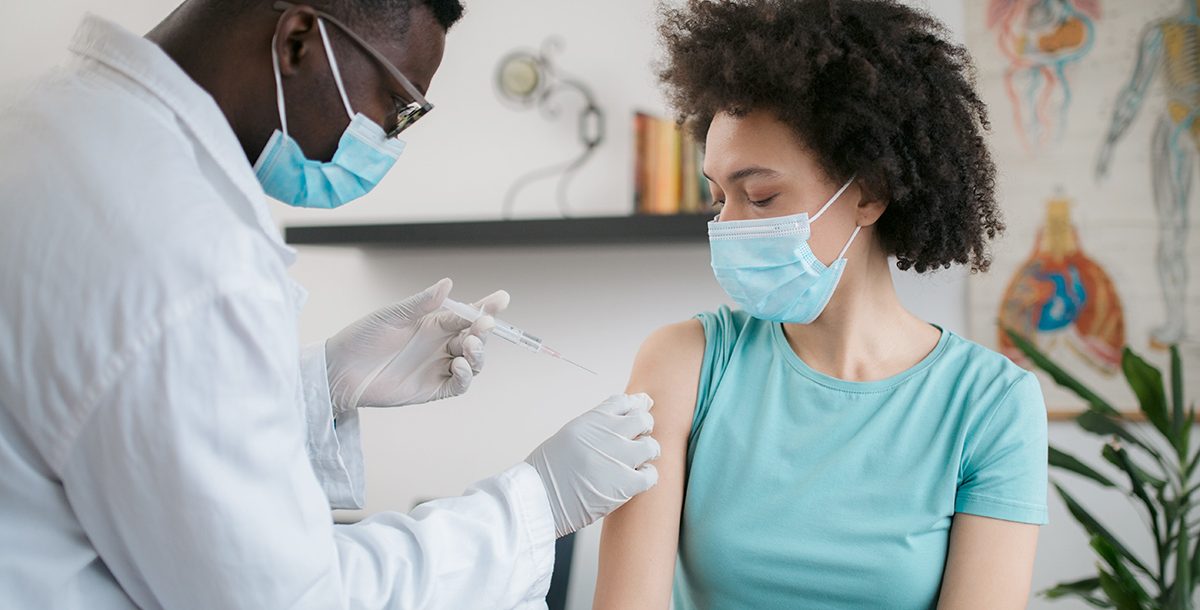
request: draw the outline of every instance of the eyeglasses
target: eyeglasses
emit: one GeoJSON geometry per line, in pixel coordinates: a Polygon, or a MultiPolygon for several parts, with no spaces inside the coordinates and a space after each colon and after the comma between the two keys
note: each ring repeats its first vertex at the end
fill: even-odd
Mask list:
{"type": "MultiPolygon", "coordinates": [[[[394,138],[427,114],[434,108],[400,70],[378,51],[339,20],[326,12],[313,8],[314,12],[322,19],[337,27],[380,65],[400,86],[412,101],[405,100],[395,95],[391,95],[395,106],[395,124],[386,134],[388,138],[394,138]]],[[[281,0],[273,3],[273,8],[278,11],[284,11],[295,6],[294,3],[281,0]]]]}

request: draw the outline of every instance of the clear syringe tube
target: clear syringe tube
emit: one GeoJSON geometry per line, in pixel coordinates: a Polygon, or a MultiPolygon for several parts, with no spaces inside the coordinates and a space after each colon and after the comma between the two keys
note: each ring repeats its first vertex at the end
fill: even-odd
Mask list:
{"type": "MultiPolygon", "coordinates": [[[[495,327],[491,334],[534,353],[542,353],[571,364],[595,375],[596,372],[567,358],[557,351],[545,345],[541,339],[499,319],[495,319],[495,327]]],[[[469,305],[446,298],[442,307],[462,318],[473,323],[485,314],[481,310],[469,305]]]]}

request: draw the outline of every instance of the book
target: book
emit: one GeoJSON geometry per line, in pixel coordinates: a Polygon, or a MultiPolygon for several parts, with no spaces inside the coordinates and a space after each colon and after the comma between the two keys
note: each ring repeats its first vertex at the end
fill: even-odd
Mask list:
{"type": "Polygon", "coordinates": [[[634,208],[636,213],[661,215],[703,213],[709,205],[710,190],[702,172],[703,151],[700,145],[675,122],[639,112],[634,115],[634,146],[635,150],[634,183],[634,208]]]}

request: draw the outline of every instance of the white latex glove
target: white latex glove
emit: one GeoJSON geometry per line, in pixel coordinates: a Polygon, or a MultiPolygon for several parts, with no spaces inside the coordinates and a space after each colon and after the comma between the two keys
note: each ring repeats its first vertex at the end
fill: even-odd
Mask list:
{"type": "Polygon", "coordinates": [[[452,289],[452,280],[444,279],[420,293],[370,314],[329,339],[325,347],[330,392],[335,414],[362,407],[385,407],[418,404],[463,394],[484,365],[484,340],[494,327],[494,316],[508,306],[509,295],[501,290],[474,304],[487,314],[472,324],[440,308],[452,289]]]}
{"type": "Polygon", "coordinates": [[[658,474],[654,466],[648,462],[659,457],[661,453],[659,442],[647,435],[652,431],[654,422],[650,412],[653,401],[647,394],[613,396],[595,408],[570,421],[525,459],[537,470],[545,486],[559,537],[575,532],[618,508],[633,497],[653,487],[658,482],[658,474]]]}

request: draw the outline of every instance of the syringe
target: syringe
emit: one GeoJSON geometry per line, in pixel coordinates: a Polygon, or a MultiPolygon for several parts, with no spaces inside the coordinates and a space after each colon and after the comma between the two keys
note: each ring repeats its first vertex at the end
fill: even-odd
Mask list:
{"type": "MultiPolygon", "coordinates": [[[[493,335],[535,353],[542,353],[566,362],[595,375],[596,372],[584,366],[565,357],[559,352],[546,346],[541,339],[501,320],[496,319],[493,335]]],[[[462,318],[473,323],[485,314],[482,311],[469,305],[446,298],[442,307],[462,318]]]]}

